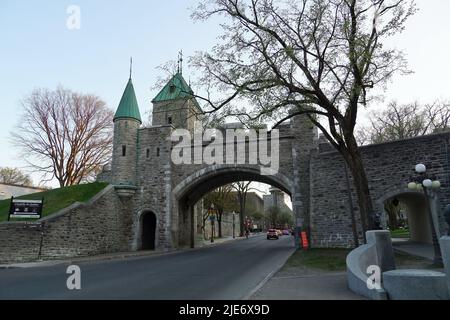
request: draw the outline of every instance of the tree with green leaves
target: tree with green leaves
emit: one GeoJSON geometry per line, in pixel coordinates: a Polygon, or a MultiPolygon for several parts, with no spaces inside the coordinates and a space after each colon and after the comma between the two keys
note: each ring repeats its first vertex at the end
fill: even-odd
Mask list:
{"type": "Polygon", "coordinates": [[[374,228],[374,214],[365,168],[355,135],[355,127],[361,106],[366,106],[371,100],[371,90],[385,84],[396,73],[409,73],[402,51],[385,47],[385,40],[403,30],[408,19],[416,10],[413,0],[300,0],[284,1],[262,0],[207,0],[201,2],[192,14],[195,20],[205,20],[219,15],[223,18],[220,42],[209,53],[199,53],[191,59],[191,65],[202,73],[196,98],[203,103],[204,113],[220,113],[225,117],[236,117],[247,125],[257,122],[273,123],[274,127],[296,116],[305,116],[322,131],[324,135],[343,157],[352,173],[359,206],[363,231],[374,228]]]}
{"type": "Polygon", "coordinates": [[[275,227],[279,227],[292,226],[294,221],[293,218],[292,214],[276,206],[271,206],[266,213],[266,217],[269,226],[275,228],[275,227]]]}

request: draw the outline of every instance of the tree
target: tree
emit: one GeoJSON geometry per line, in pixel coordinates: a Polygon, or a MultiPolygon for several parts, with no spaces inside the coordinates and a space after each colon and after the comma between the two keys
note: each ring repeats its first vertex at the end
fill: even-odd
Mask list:
{"type": "Polygon", "coordinates": [[[0,168],[0,183],[13,184],[27,186],[32,186],[32,181],[29,175],[28,175],[24,173],[20,170],[16,168],[5,167],[1,167],[3,168],[0,168]]]}
{"type": "Polygon", "coordinates": [[[231,207],[233,201],[231,193],[232,189],[232,185],[229,184],[222,186],[207,194],[204,198],[204,204],[206,208],[210,208],[213,203],[217,213],[218,230],[218,234],[219,238],[222,237],[222,221],[223,213],[231,207]]]}
{"type": "Polygon", "coordinates": [[[371,101],[370,90],[388,81],[396,72],[407,73],[407,65],[401,51],[384,48],[383,40],[402,31],[408,18],[416,11],[412,0],[296,0],[281,2],[270,0],[215,0],[201,2],[193,14],[194,19],[203,20],[219,15],[225,16],[221,41],[208,53],[200,53],[190,60],[194,68],[203,72],[198,84],[205,91],[195,95],[204,105],[205,112],[220,112],[225,116],[235,116],[245,123],[250,124],[254,121],[275,123],[274,127],[295,116],[304,115],[319,128],[334,147],[340,152],[351,171],[357,195],[363,231],[375,227],[373,219],[373,208],[368,185],[368,181],[354,132],[359,108],[371,101]],[[216,88],[220,93],[216,99],[211,88],[216,88]],[[238,107],[236,101],[241,102],[238,107]]]}
{"type": "Polygon", "coordinates": [[[279,207],[275,206],[271,206],[268,210],[267,213],[267,217],[269,226],[273,228],[277,226],[278,220],[278,216],[280,215],[281,211],[279,207]]]}
{"type": "Polygon", "coordinates": [[[268,210],[266,214],[266,218],[268,221],[268,223],[272,228],[281,227],[292,225],[294,221],[293,220],[292,214],[276,206],[271,206],[268,210]]]}
{"type": "Polygon", "coordinates": [[[248,192],[253,190],[256,191],[260,191],[261,193],[261,190],[251,186],[252,181],[238,181],[240,182],[233,183],[232,186],[236,193],[237,198],[239,205],[240,230],[240,234],[241,238],[244,234],[245,228],[245,219],[244,219],[246,211],[246,206],[247,196],[248,192]]]}
{"type": "Polygon", "coordinates": [[[450,130],[450,102],[441,102],[437,101],[431,104],[420,105],[418,102],[400,105],[395,102],[389,103],[387,110],[380,112],[374,112],[370,114],[370,125],[362,128],[358,130],[359,144],[374,143],[379,143],[396,140],[410,138],[436,132],[440,132],[450,130]]]}
{"type": "Polygon", "coordinates": [[[42,173],[44,182],[56,178],[61,187],[78,184],[84,181],[89,181],[101,168],[108,161],[112,146],[112,122],[113,114],[97,96],[80,94],[60,87],[53,91],[46,89],[37,89],[23,100],[24,113],[18,126],[12,135],[14,144],[23,151],[25,160],[35,170],[42,173]]]}

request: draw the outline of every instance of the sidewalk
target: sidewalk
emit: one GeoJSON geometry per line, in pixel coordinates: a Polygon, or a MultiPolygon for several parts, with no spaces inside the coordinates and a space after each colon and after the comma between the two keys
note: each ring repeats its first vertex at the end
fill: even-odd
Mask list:
{"type": "MultiPolygon", "coordinates": [[[[202,237],[202,241],[203,241],[200,247],[210,246],[213,245],[225,243],[230,241],[241,240],[246,239],[246,237],[241,237],[237,236],[234,238],[232,236],[228,236],[220,238],[215,238],[213,243],[209,240],[211,239],[205,240],[202,237]]],[[[264,233],[251,233],[249,237],[250,238],[265,235],[264,233]]]]}
{"type": "Polygon", "coordinates": [[[335,273],[333,274],[307,275],[303,276],[278,276],[276,275],[272,278],[259,290],[249,299],[253,300],[365,300],[365,298],[350,291],[347,286],[347,278],[346,273],[335,273]]]}
{"type": "Polygon", "coordinates": [[[338,268],[334,271],[310,267],[293,257],[295,254],[258,290],[248,299],[253,300],[365,300],[365,298],[354,293],[348,289],[347,282],[347,276],[345,270],[338,268]],[[293,263],[291,259],[293,259],[300,262],[293,263]]]}
{"type": "Polygon", "coordinates": [[[412,255],[425,258],[433,261],[434,255],[433,244],[419,243],[413,242],[408,239],[393,239],[392,242],[394,250],[406,253],[412,255]]]}

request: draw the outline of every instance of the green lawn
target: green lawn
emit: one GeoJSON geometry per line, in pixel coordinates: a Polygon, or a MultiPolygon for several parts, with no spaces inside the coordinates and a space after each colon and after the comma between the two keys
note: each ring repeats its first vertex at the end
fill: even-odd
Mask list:
{"type": "MultiPolygon", "coordinates": [[[[43,216],[48,216],[76,202],[86,202],[107,186],[107,183],[102,183],[94,182],[96,183],[84,184],[61,188],[38,193],[31,194],[24,196],[18,197],[19,199],[36,200],[44,198],[43,216]]],[[[6,221],[7,219],[10,203],[10,199],[0,201],[0,221],[6,221]]],[[[30,219],[20,219],[21,221],[30,219]]]]}
{"type": "Polygon", "coordinates": [[[395,230],[390,230],[391,238],[408,238],[410,237],[410,233],[408,229],[397,229],[395,230]]]}
{"type": "Polygon", "coordinates": [[[305,267],[315,269],[325,270],[330,271],[342,271],[346,270],[346,258],[347,254],[351,251],[350,249],[328,248],[318,248],[316,249],[311,249],[306,251],[300,250],[296,251],[288,260],[284,267],[286,268],[305,267]]]}
{"type": "MultiPolygon", "coordinates": [[[[313,249],[315,248],[305,251],[299,250],[294,253],[283,267],[284,271],[290,271],[297,269],[300,274],[303,274],[305,269],[310,269],[320,271],[329,271],[331,272],[346,271],[346,258],[351,249],[329,248],[321,248],[313,249]]],[[[430,269],[437,268],[431,262],[424,258],[413,256],[408,254],[395,251],[395,260],[397,268],[415,268],[424,269],[422,268],[430,269]]]]}

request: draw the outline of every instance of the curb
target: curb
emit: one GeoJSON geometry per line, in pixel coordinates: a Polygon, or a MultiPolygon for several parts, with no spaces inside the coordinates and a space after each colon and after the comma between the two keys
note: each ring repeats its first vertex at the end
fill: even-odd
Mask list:
{"type": "Polygon", "coordinates": [[[246,295],[242,298],[239,300],[248,300],[258,291],[285,265],[288,260],[297,250],[297,248],[293,248],[292,252],[286,258],[286,259],[277,265],[275,269],[271,272],[256,286],[246,295]]]}

